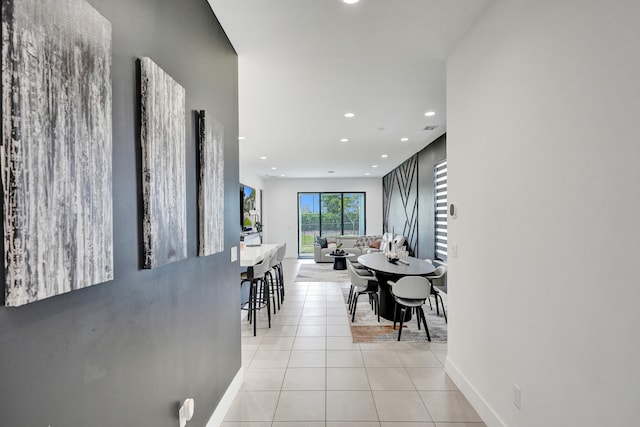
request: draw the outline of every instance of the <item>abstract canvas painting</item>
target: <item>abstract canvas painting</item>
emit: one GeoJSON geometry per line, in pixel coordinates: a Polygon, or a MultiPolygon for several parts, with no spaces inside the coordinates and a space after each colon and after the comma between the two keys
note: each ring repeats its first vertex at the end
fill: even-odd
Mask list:
{"type": "Polygon", "coordinates": [[[206,117],[204,109],[198,115],[199,155],[199,207],[199,256],[206,256],[224,251],[224,128],[219,122],[212,118],[206,117]]]}
{"type": "Polygon", "coordinates": [[[111,24],[84,0],[2,0],[2,11],[2,156],[1,174],[4,193],[5,306],[18,306],[113,279],[112,141],[111,24]]]}
{"type": "Polygon", "coordinates": [[[143,212],[144,269],[155,268],[187,257],[186,187],[185,154],[186,144],[185,89],[149,58],[145,57],[140,59],[141,126],[143,212]]]}

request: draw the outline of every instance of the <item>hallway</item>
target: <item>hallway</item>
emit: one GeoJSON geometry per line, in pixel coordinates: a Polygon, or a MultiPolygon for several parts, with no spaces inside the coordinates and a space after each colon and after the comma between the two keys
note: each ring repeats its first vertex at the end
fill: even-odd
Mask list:
{"type": "Polygon", "coordinates": [[[294,282],[299,266],[311,260],[285,259],[283,263],[286,286],[286,299],[281,309],[272,319],[272,327],[268,329],[265,309],[258,317],[258,334],[254,338],[252,326],[243,318],[242,323],[242,344],[244,383],[225,418],[224,427],[322,427],[483,427],[481,420],[444,371],[447,344],[398,342],[353,344],[342,289],[348,282],[294,282]]]}

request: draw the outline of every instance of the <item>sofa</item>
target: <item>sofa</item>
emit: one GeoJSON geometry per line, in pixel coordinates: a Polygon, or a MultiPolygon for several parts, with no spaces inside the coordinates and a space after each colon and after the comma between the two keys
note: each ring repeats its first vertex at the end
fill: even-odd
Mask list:
{"type": "MultiPolygon", "coordinates": [[[[337,248],[341,243],[343,251],[354,255],[347,258],[352,261],[356,261],[358,257],[363,254],[378,252],[385,250],[387,244],[386,240],[393,238],[388,233],[383,236],[379,235],[360,236],[344,235],[322,238],[317,237],[314,248],[314,259],[316,263],[328,263],[333,262],[333,258],[326,256],[337,248]]],[[[395,236],[394,244],[403,245],[406,240],[403,236],[395,236]]]]}
{"type": "Polygon", "coordinates": [[[341,243],[341,247],[345,252],[355,254],[347,259],[354,261],[362,254],[367,253],[368,249],[379,250],[374,248],[370,248],[370,244],[376,245],[376,241],[381,240],[383,236],[364,236],[342,235],[337,236],[322,238],[317,237],[314,248],[314,259],[316,263],[328,263],[333,262],[333,258],[325,256],[338,248],[341,243]]]}

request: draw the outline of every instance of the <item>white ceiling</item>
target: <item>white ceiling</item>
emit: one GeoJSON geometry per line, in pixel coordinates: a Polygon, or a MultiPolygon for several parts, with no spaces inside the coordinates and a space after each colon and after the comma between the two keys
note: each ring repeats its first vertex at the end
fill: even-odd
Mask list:
{"type": "Polygon", "coordinates": [[[446,100],[445,91],[446,59],[490,0],[363,0],[350,6],[339,0],[208,0],[237,52],[239,65],[239,134],[247,139],[240,141],[240,174],[264,177],[349,177],[382,176],[437,138],[446,131],[446,100]],[[343,115],[352,111],[356,117],[347,120],[343,115]],[[426,111],[435,111],[435,117],[425,117],[426,111]],[[432,131],[422,130],[428,125],[438,126],[432,131]]]}

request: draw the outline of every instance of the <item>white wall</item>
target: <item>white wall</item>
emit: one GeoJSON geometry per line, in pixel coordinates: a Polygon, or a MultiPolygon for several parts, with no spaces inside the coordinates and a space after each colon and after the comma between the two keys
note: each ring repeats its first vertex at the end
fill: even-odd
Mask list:
{"type": "Polygon", "coordinates": [[[450,221],[450,244],[458,244],[459,257],[449,259],[449,354],[447,369],[481,412],[489,426],[627,426],[640,424],[640,173],[640,2],[634,0],[607,2],[600,0],[498,0],[491,5],[447,62],[449,201],[460,206],[458,218],[450,221]],[[512,403],[512,383],[522,388],[522,410],[518,410],[512,403]]]}
{"type": "Polygon", "coordinates": [[[297,257],[298,253],[297,229],[298,225],[297,210],[298,192],[330,192],[334,191],[347,192],[366,192],[366,234],[382,234],[382,216],[383,212],[382,197],[382,178],[354,179],[337,179],[265,179],[263,206],[264,212],[264,241],[270,243],[287,242],[287,257],[297,257]]]}

